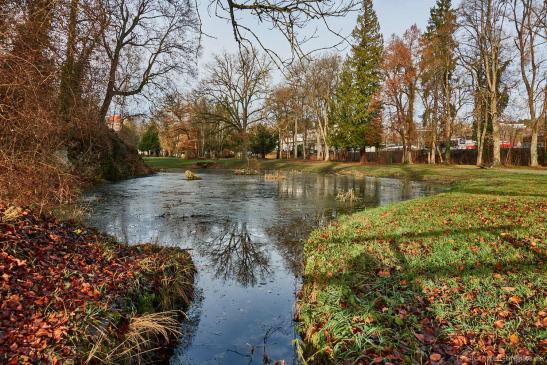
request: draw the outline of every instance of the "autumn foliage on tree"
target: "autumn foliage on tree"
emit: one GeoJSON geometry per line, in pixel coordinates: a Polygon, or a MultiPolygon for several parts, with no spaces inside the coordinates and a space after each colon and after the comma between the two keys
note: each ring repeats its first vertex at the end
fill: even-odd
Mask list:
{"type": "Polygon", "coordinates": [[[417,92],[417,85],[419,74],[418,56],[419,52],[421,32],[415,25],[406,31],[403,37],[393,36],[385,51],[384,61],[383,66],[385,78],[384,89],[384,102],[387,108],[390,122],[390,128],[400,136],[403,146],[403,163],[412,163],[412,156],[411,152],[412,144],[415,138],[416,128],[414,117],[417,92]]]}

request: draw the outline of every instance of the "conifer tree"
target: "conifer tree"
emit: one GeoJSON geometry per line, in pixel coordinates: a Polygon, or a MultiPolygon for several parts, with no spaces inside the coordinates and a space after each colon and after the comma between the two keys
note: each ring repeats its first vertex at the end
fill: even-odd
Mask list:
{"type": "Polygon", "coordinates": [[[358,148],[362,151],[362,162],[364,155],[364,148],[371,140],[365,136],[368,124],[377,117],[381,110],[381,105],[375,101],[376,97],[380,90],[382,81],[383,38],[377,16],[373,8],[373,0],[364,0],[362,11],[357,20],[357,25],[352,33],[354,42],[351,53],[345,63],[333,107],[337,128],[333,141],[335,145],[340,146],[358,148]]]}

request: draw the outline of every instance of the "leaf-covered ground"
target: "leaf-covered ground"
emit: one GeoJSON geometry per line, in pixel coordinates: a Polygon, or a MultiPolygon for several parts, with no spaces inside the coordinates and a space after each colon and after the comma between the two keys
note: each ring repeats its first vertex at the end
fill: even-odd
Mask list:
{"type": "Polygon", "coordinates": [[[300,328],[306,341],[305,352],[308,361],[312,363],[368,364],[407,363],[461,364],[468,363],[543,363],[547,360],[546,233],[547,201],[547,175],[535,171],[525,175],[498,171],[480,173],[454,185],[451,192],[360,212],[341,219],[329,227],[316,231],[306,244],[305,283],[299,303],[300,328]]]}
{"type": "MultiPolygon", "coordinates": [[[[104,334],[110,340],[103,345],[113,347],[124,340],[130,318],[139,314],[182,307],[191,297],[194,268],[187,252],[171,249],[163,249],[149,245],[131,247],[119,244],[95,232],[76,225],[58,222],[51,218],[37,215],[30,210],[8,210],[0,204],[0,364],[41,363],[79,363],[86,360],[91,349],[104,334]]],[[[94,348],[95,354],[99,354],[110,349],[94,348]]]]}

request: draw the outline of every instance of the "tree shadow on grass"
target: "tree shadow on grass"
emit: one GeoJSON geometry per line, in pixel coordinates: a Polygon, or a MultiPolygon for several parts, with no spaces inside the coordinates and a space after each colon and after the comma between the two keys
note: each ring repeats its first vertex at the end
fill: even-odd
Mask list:
{"type": "MultiPolygon", "coordinates": [[[[305,277],[304,300],[312,310],[318,303],[325,306],[325,301],[335,310],[328,310],[329,319],[318,329],[312,330],[316,337],[323,338],[324,344],[332,348],[338,348],[336,353],[341,355],[336,360],[341,363],[359,356],[368,362],[380,358],[390,362],[428,363],[431,353],[439,354],[445,363],[457,363],[459,355],[486,356],[469,343],[455,345],[446,334],[446,330],[457,331],[452,324],[446,322],[431,308],[434,302],[446,311],[445,315],[450,318],[452,301],[469,294],[468,306],[481,306],[480,295],[488,296],[489,293],[468,292],[461,280],[474,278],[480,282],[509,271],[514,274],[525,276],[532,273],[539,275],[544,264],[545,255],[525,247],[517,247],[530,253],[524,258],[505,259],[502,270],[495,261],[477,256],[477,261],[461,263],[457,262],[425,261],[431,254],[425,254],[423,266],[415,257],[410,256],[400,247],[409,239],[438,236],[455,232],[459,234],[474,233],[483,231],[496,232],[516,228],[510,224],[495,227],[454,230],[440,230],[418,234],[385,235],[380,237],[370,236],[367,240],[381,239],[386,240],[386,248],[396,260],[389,266],[382,265],[381,258],[367,251],[350,259],[337,273],[322,270],[312,276],[305,277]],[[449,280],[459,281],[452,292],[444,287],[449,280]],[[333,298],[325,299],[320,296],[332,295],[338,292],[337,302],[333,304],[333,298]],[[345,338],[344,344],[336,343],[332,338],[345,338]]],[[[500,336],[491,336],[492,346],[504,345],[508,353],[512,351],[500,336]]],[[[329,363],[333,360],[319,351],[312,363],[329,363]]],[[[479,314],[472,320],[482,322],[481,332],[492,318],[479,314]]],[[[524,326],[519,328],[523,337],[535,329],[524,326]]],[[[326,309],[317,308],[317,314],[326,309]]],[[[536,344],[532,352],[539,351],[536,344]]],[[[459,318],[451,318],[457,323],[459,318]]],[[[485,334],[478,332],[479,337],[485,334]]]]}

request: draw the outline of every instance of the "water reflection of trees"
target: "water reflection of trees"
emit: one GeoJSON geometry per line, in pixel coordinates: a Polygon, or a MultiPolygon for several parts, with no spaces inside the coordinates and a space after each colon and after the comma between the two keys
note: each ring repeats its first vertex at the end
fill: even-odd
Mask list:
{"type": "Polygon", "coordinates": [[[288,219],[274,224],[266,229],[267,234],[275,245],[279,254],[283,257],[286,268],[292,272],[297,277],[301,276],[303,272],[303,251],[304,247],[303,242],[309,235],[311,231],[328,223],[336,214],[336,210],[332,209],[327,209],[298,216],[292,216],[288,219]]]}
{"type": "Polygon", "coordinates": [[[244,286],[254,286],[260,280],[264,280],[267,275],[270,274],[270,261],[269,256],[265,250],[265,244],[254,242],[247,228],[247,223],[233,222],[227,222],[225,226],[221,228],[219,232],[215,233],[211,232],[213,238],[208,241],[203,241],[196,244],[197,248],[202,255],[208,259],[210,265],[214,268],[216,277],[225,280],[232,279],[244,286]]]}

